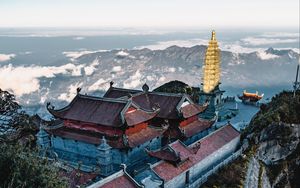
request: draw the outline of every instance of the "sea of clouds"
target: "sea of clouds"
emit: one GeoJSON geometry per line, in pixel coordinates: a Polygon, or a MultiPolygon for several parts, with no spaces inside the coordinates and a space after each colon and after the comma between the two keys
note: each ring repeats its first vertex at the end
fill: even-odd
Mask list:
{"type": "MultiPolygon", "coordinates": [[[[75,60],[84,55],[104,51],[102,50],[76,50],[70,51],[60,52],[70,59],[58,66],[49,66],[33,65],[29,66],[23,65],[14,65],[11,61],[19,54],[15,53],[4,54],[0,50],[0,88],[14,93],[18,99],[25,96],[28,96],[33,93],[39,93],[39,98],[35,100],[41,104],[45,103],[51,96],[50,88],[52,87],[53,82],[46,86],[42,86],[43,80],[54,80],[58,78],[63,80],[68,78],[68,85],[63,86],[64,90],[56,98],[62,101],[71,101],[76,94],[76,88],[85,86],[87,91],[93,92],[99,90],[104,90],[108,89],[110,81],[119,77],[120,78],[125,74],[129,74],[127,78],[123,81],[122,87],[129,88],[138,88],[146,81],[154,82],[157,86],[166,82],[172,79],[177,79],[176,73],[180,73],[184,74],[184,69],[181,67],[169,67],[164,70],[157,70],[168,74],[169,78],[161,75],[159,76],[154,74],[144,75],[141,68],[133,67],[131,72],[124,72],[122,66],[117,63],[113,65],[110,71],[111,77],[104,78],[100,77],[91,81],[92,76],[97,69],[101,69],[101,61],[96,59],[84,64],[80,64],[75,60]],[[78,81],[78,77],[85,81],[78,81]],[[6,64],[1,65],[4,61],[6,64]]],[[[299,42],[299,33],[265,33],[260,35],[246,37],[233,42],[226,42],[220,41],[219,45],[222,50],[229,51],[236,53],[245,53],[256,52],[258,57],[264,60],[271,60],[279,57],[276,55],[266,53],[265,45],[275,46],[278,44],[284,44],[287,46],[292,43],[299,42]]],[[[154,50],[161,50],[174,45],[185,47],[191,47],[197,45],[207,45],[208,39],[194,38],[193,39],[179,40],[158,41],[148,45],[143,45],[133,48],[138,49],[148,48],[154,50]]],[[[121,58],[131,56],[126,50],[121,50],[116,53],[116,57],[121,58]]],[[[73,40],[85,40],[85,36],[76,36],[73,40]]],[[[299,53],[299,48],[290,48],[295,52],[299,53]]],[[[22,100],[24,104],[32,102],[32,100],[22,100]]],[[[282,47],[276,49],[286,49],[289,47],[282,47]]],[[[237,61],[237,64],[244,63],[237,61]]],[[[131,58],[137,58],[132,55],[131,58]]],[[[31,54],[31,51],[26,54],[31,54]]],[[[226,75],[226,72],[221,73],[226,75]]]]}

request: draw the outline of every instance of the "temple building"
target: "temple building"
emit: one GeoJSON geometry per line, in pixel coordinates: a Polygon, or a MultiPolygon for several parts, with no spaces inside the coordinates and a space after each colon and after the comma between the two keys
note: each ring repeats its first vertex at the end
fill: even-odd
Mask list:
{"type": "Polygon", "coordinates": [[[203,182],[202,177],[213,172],[218,167],[224,165],[227,160],[230,159],[239,147],[240,139],[240,133],[229,124],[188,146],[178,140],[160,149],[152,151],[148,151],[149,155],[160,160],[159,162],[149,165],[148,168],[138,173],[131,175],[124,169],[116,174],[99,181],[87,188],[114,187],[118,187],[118,185],[123,185],[121,186],[130,188],[139,187],[152,188],[161,187],[171,188],[192,187],[199,187],[203,182]]]}
{"type": "Polygon", "coordinates": [[[237,97],[241,100],[242,100],[243,103],[248,104],[255,104],[255,106],[258,102],[259,101],[263,98],[264,94],[259,95],[258,92],[254,93],[247,92],[246,89],[244,92],[243,90],[243,95],[237,97]]]}
{"type": "Polygon", "coordinates": [[[79,167],[81,170],[89,172],[99,171],[99,175],[107,176],[119,170],[121,164],[126,164],[130,170],[138,166],[151,162],[150,158],[145,151],[158,149],[167,144],[179,139],[188,144],[193,142],[207,135],[213,123],[212,121],[204,120],[197,117],[206,109],[206,105],[201,106],[194,103],[186,94],[177,94],[150,92],[149,87],[145,84],[142,90],[134,90],[118,88],[113,87],[113,82],[108,90],[103,97],[98,97],[80,94],[80,89],[78,89],[77,94],[70,104],[61,109],[56,109],[48,102],[47,109],[56,119],[55,124],[50,126],[42,126],[37,136],[39,145],[46,153],[50,154],[74,167],[79,167]]]}
{"type": "Polygon", "coordinates": [[[199,100],[199,104],[203,104],[207,102],[209,102],[208,108],[207,108],[206,112],[200,116],[206,119],[212,119],[218,116],[218,112],[219,112],[223,105],[222,96],[225,91],[223,91],[219,89],[220,81],[220,50],[219,50],[215,31],[212,31],[212,35],[208,45],[203,66],[203,78],[202,89],[200,92],[199,100]]]}
{"type": "Polygon", "coordinates": [[[183,141],[187,144],[189,144],[195,141],[208,134],[208,130],[210,129],[214,122],[214,121],[199,118],[199,115],[206,111],[207,103],[200,105],[196,104],[192,101],[188,95],[179,93],[179,94],[156,92],[148,92],[147,88],[142,89],[146,92],[135,90],[120,88],[113,87],[112,83],[111,86],[108,90],[103,97],[124,99],[129,98],[136,104],[137,104],[142,108],[148,110],[154,107],[153,105],[159,106],[159,111],[155,118],[153,119],[152,123],[157,126],[167,124],[168,128],[166,132],[164,132],[163,145],[179,139],[183,141]]]}

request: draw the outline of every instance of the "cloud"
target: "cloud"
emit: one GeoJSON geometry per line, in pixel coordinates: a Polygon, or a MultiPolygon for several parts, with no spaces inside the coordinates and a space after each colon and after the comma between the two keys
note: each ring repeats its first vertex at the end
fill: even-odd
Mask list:
{"type": "MultiPolygon", "coordinates": [[[[153,50],[163,50],[169,47],[174,45],[182,47],[192,47],[196,45],[206,45],[208,44],[208,40],[202,39],[198,38],[200,39],[181,40],[163,41],[159,42],[149,45],[135,47],[135,49],[140,49],[147,48],[153,50]]],[[[251,48],[242,46],[241,42],[229,43],[223,42],[219,42],[219,46],[221,50],[234,52],[235,53],[247,53],[254,52],[259,50],[263,50],[263,48],[251,48]]]]}
{"type": "Polygon", "coordinates": [[[118,51],[120,52],[116,53],[116,56],[125,57],[129,55],[130,54],[124,51],[118,51]]]}
{"type": "Polygon", "coordinates": [[[120,66],[114,66],[112,69],[113,72],[120,72],[122,69],[122,67],[120,66]]]}
{"type": "Polygon", "coordinates": [[[90,76],[93,74],[96,69],[96,67],[100,64],[98,59],[96,59],[88,66],[84,67],[85,75],[90,76]]]}
{"type": "Polygon", "coordinates": [[[224,51],[229,51],[235,53],[249,53],[257,51],[262,51],[266,49],[262,48],[253,48],[253,47],[251,48],[242,46],[239,42],[236,42],[232,44],[228,44],[220,43],[220,49],[224,51]]]}
{"type": "Polygon", "coordinates": [[[108,50],[101,50],[91,51],[87,50],[84,50],[80,51],[70,51],[62,52],[62,54],[69,58],[73,61],[81,56],[88,54],[99,52],[105,52],[108,50]]]}
{"type": "Polygon", "coordinates": [[[39,78],[45,77],[48,78],[54,78],[58,74],[62,74],[66,75],[77,76],[81,75],[81,71],[84,65],[75,65],[70,63],[60,66],[27,66],[29,67],[21,66],[14,66],[10,64],[2,67],[0,67],[0,89],[12,91],[15,95],[20,96],[34,92],[39,90],[40,86],[39,78]]]}
{"type": "Polygon", "coordinates": [[[50,90],[49,88],[46,88],[46,93],[45,93],[41,96],[40,101],[39,103],[42,104],[44,104],[48,97],[50,90]]]}
{"type": "Polygon", "coordinates": [[[280,57],[274,54],[266,53],[265,51],[261,51],[256,53],[258,57],[262,60],[268,60],[278,58],[280,57]]]}
{"type": "Polygon", "coordinates": [[[71,84],[68,88],[68,93],[63,93],[58,96],[59,101],[60,100],[63,100],[68,102],[72,101],[72,99],[76,96],[77,92],[77,88],[82,86],[84,84],[82,83],[78,83],[80,82],[73,84],[71,84]]]}
{"type": "MultiPolygon", "coordinates": [[[[241,41],[231,42],[225,42],[219,41],[219,46],[221,50],[225,51],[229,51],[235,53],[248,53],[265,50],[265,48],[256,47],[256,46],[265,45],[277,44],[290,43],[294,43],[300,41],[296,38],[292,39],[270,38],[266,37],[267,38],[255,37],[248,37],[246,38],[239,40],[241,41]]],[[[199,38],[195,38],[197,39],[181,40],[161,41],[153,44],[135,47],[134,49],[140,49],[147,48],[153,50],[163,50],[171,46],[175,45],[181,47],[192,47],[196,45],[208,45],[208,40],[203,39],[199,38]]],[[[296,52],[300,51],[297,49],[292,49],[296,52]]],[[[291,34],[289,35],[293,36],[296,34],[291,34]]]]}
{"type": "Polygon", "coordinates": [[[169,47],[174,45],[182,47],[191,47],[197,45],[206,45],[208,44],[208,40],[200,39],[192,39],[188,40],[180,40],[162,41],[158,42],[154,43],[155,44],[140,46],[134,48],[136,49],[140,49],[147,48],[153,50],[163,50],[169,47]]]}
{"type": "Polygon", "coordinates": [[[79,36],[78,37],[74,37],[73,40],[81,40],[85,39],[85,37],[79,36]]]}
{"type": "Polygon", "coordinates": [[[21,52],[18,54],[23,55],[29,55],[33,53],[30,51],[24,51],[26,52],[21,52]]]}
{"type": "Polygon", "coordinates": [[[0,54],[0,62],[8,61],[17,56],[14,54],[0,54]]]}
{"type": "Polygon", "coordinates": [[[295,33],[279,32],[272,32],[268,33],[265,33],[259,36],[262,36],[260,37],[275,38],[273,37],[280,38],[299,38],[299,33],[295,33]]]}
{"type": "Polygon", "coordinates": [[[103,90],[107,90],[109,87],[108,81],[101,78],[102,79],[100,79],[89,87],[88,90],[89,91],[103,90]]]}
{"type": "Polygon", "coordinates": [[[94,51],[66,51],[68,52],[63,52],[62,54],[69,58],[73,61],[83,55],[90,54],[90,53],[94,53],[94,51]]]}
{"type": "Polygon", "coordinates": [[[129,79],[124,82],[123,87],[126,88],[136,88],[142,84],[141,80],[142,76],[142,75],[139,70],[137,70],[134,75],[130,76],[129,79]]]}
{"type": "Polygon", "coordinates": [[[279,44],[294,43],[298,42],[298,39],[288,39],[272,38],[266,38],[252,37],[248,37],[240,40],[246,45],[256,46],[265,45],[279,44]]]}

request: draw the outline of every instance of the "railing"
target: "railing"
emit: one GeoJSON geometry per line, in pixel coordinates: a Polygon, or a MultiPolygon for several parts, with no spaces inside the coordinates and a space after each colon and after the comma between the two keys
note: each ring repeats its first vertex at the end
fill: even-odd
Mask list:
{"type": "Polygon", "coordinates": [[[231,162],[237,158],[242,154],[243,150],[242,148],[241,148],[233,154],[228,157],[217,165],[210,168],[204,175],[200,175],[200,177],[195,179],[197,180],[187,186],[188,187],[198,187],[207,181],[208,177],[215,173],[222,167],[226,165],[231,162]]]}

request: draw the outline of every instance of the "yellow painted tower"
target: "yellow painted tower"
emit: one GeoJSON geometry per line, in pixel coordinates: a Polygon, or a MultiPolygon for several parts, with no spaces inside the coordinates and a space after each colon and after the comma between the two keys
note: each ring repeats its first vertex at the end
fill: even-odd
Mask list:
{"type": "Polygon", "coordinates": [[[216,35],[215,31],[212,31],[212,34],[211,39],[209,42],[205,56],[205,59],[203,67],[203,89],[204,93],[209,93],[215,89],[215,87],[219,85],[220,79],[220,51],[218,47],[218,44],[216,39],[216,35]]]}

